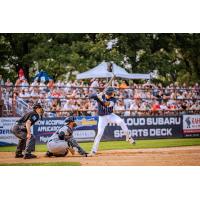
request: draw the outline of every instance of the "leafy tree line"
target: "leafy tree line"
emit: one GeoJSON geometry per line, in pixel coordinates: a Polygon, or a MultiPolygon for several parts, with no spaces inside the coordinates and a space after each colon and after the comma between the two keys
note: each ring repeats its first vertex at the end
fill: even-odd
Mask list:
{"type": "Polygon", "coordinates": [[[142,34],[138,33],[128,34],[90,33],[76,34],[72,33],[68,34],[61,33],[57,34],[50,33],[46,34],[38,33],[34,34],[30,33],[25,34],[23,33],[18,34],[12,33],[2,33],[0,36],[0,72],[5,78],[9,77],[13,82],[17,77],[17,73],[21,67],[24,69],[25,75],[29,81],[34,75],[37,70],[45,70],[55,79],[65,79],[67,74],[71,79],[74,71],[82,72],[94,67],[103,60],[109,61],[113,61],[119,65],[125,67],[128,72],[135,73],[148,73],[156,70],[159,75],[159,81],[163,81],[163,83],[174,82],[176,81],[181,82],[192,83],[200,80],[200,34],[142,34]]]}

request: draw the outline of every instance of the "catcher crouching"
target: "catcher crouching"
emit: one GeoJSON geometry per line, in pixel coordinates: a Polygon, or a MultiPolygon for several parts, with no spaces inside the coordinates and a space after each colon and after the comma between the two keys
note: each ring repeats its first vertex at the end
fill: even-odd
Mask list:
{"type": "Polygon", "coordinates": [[[68,154],[69,150],[73,155],[76,151],[77,152],[81,155],[87,157],[87,153],[82,149],[73,137],[73,130],[77,125],[75,121],[75,117],[69,117],[65,119],[65,125],[62,127],[51,136],[48,141],[47,146],[48,150],[46,153],[46,157],[50,157],[54,156],[59,157],[64,157],[68,154]]]}

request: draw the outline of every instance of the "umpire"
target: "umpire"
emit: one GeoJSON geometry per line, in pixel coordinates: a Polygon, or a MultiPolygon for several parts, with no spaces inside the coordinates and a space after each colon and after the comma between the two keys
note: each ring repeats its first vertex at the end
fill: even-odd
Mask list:
{"type": "Polygon", "coordinates": [[[27,159],[36,158],[36,156],[30,153],[33,151],[35,151],[35,138],[31,133],[31,126],[36,123],[39,119],[42,119],[42,114],[43,116],[44,111],[41,105],[39,104],[35,104],[33,107],[33,111],[27,113],[22,117],[18,120],[17,120],[15,125],[13,126],[12,131],[13,133],[19,140],[16,151],[15,158],[22,158],[27,159]],[[24,151],[24,155],[23,156],[22,151],[24,151]]]}

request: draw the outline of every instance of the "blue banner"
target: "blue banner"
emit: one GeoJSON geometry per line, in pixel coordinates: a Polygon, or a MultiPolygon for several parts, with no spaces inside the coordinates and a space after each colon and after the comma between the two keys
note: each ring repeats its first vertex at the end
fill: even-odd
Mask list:
{"type": "MultiPolygon", "coordinates": [[[[64,122],[65,118],[45,118],[41,121],[38,121],[33,127],[33,132],[36,138],[36,142],[39,143],[45,143],[49,140],[47,139],[60,128],[64,125],[64,122]]],[[[85,117],[80,116],[76,118],[77,127],[74,130],[74,135],[73,133],[74,138],[78,141],[90,141],[94,140],[96,134],[98,119],[98,117],[93,117],[89,116],[85,117]]]]}
{"type": "MultiPolygon", "coordinates": [[[[125,122],[128,126],[129,132],[134,138],[144,139],[165,138],[171,138],[186,137],[187,135],[183,133],[183,120],[182,116],[135,116],[131,117],[124,117],[125,122]]],[[[43,120],[39,121],[32,127],[32,131],[36,138],[36,143],[46,143],[51,135],[64,125],[65,118],[44,118],[43,120]]],[[[98,120],[98,116],[88,116],[86,117],[80,116],[76,118],[77,126],[74,131],[74,138],[78,141],[93,141],[97,133],[98,120]]],[[[18,118],[0,118],[0,146],[5,145],[17,144],[18,140],[10,131],[10,129],[18,118]]],[[[121,140],[125,140],[125,136],[122,135],[122,131],[121,127],[116,124],[109,123],[106,127],[102,139],[104,141],[121,140]]],[[[195,134],[195,137],[199,137],[199,135],[195,134]]],[[[189,137],[193,136],[190,133],[189,137]]]]}
{"type": "MultiPolygon", "coordinates": [[[[129,131],[130,135],[134,138],[144,139],[165,138],[174,138],[183,137],[182,130],[182,117],[180,116],[136,116],[132,117],[124,117],[125,123],[127,124],[129,131]]],[[[108,124],[108,125],[105,130],[104,133],[102,140],[108,141],[109,140],[125,140],[125,136],[123,136],[123,132],[121,128],[121,127],[116,124],[108,124]]]]}

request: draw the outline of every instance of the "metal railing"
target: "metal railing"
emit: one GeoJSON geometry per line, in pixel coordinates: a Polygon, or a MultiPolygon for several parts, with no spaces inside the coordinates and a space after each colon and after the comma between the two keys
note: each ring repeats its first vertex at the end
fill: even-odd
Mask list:
{"type": "Polygon", "coordinates": [[[16,109],[15,110],[17,115],[21,116],[25,114],[23,113],[27,113],[28,112],[32,110],[29,108],[28,102],[27,104],[24,100],[23,102],[23,99],[17,97],[16,100],[16,109]]]}
{"type": "MultiPolygon", "coordinates": [[[[195,90],[199,92],[200,92],[200,86],[198,87],[191,86],[189,87],[180,87],[182,88],[174,87],[161,87],[157,86],[153,87],[149,87],[147,84],[146,86],[142,86],[137,87],[135,86],[123,88],[119,87],[115,87],[116,89],[123,90],[128,90],[126,89],[135,90],[148,91],[153,90],[151,91],[157,90],[162,91],[166,90],[183,91],[188,91],[195,90]]],[[[45,86],[40,85],[34,86],[29,85],[27,86],[21,86],[17,85],[7,86],[4,84],[5,85],[0,85],[1,87],[6,89],[11,88],[32,88],[30,87],[35,88],[64,88],[75,89],[73,88],[80,89],[85,89],[83,88],[90,89],[99,89],[101,90],[105,88],[106,84],[104,86],[100,87],[82,86],[63,86],[59,86],[55,84],[52,86],[45,85],[45,86]]]]}
{"type": "MultiPolygon", "coordinates": [[[[39,100],[45,101],[49,100],[49,98],[36,96],[37,97],[20,97],[22,98],[17,97],[12,99],[12,101],[7,102],[9,106],[6,106],[10,108],[8,109],[4,106],[5,115],[7,113],[6,112],[11,114],[11,115],[15,116],[16,114],[21,116],[22,115],[26,112],[30,110],[29,107],[29,103],[30,99],[34,99],[34,101],[39,100]]],[[[152,95],[150,98],[134,97],[129,98],[121,97],[116,97],[117,99],[121,99],[123,100],[128,99],[144,101],[158,100],[159,101],[167,101],[171,100],[176,101],[191,101],[195,102],[200,100],[200,98],[169,98],[160,98],[152,95]]],[[[158,114],[162,112],[164,114],[173,113],[171,112],[181,114],[182,112],[186,112],[186,110],[170,110],[172,109],[164,110],[160,110],[157,112],[155,112],[150,109],[151,110],[131,110],[115,111],[118,113],[125,112],[129,112],[134,115],[139,113],[140,114],[142,113],[147,115],[147,114],[151,115],[154,114],[154,115],[158,114]]],[[[97,112],[97,110],[81,109],[77,109],[79,110],[54,110],[56,111],[48,110],[44,111],[47,113],[64,113],[68,112],[69,113],[73,111],[73,112],[84,113],[97,112]]],[[[39,88],[42,87],[49,88],[46,86],[0,86],[1,90],[0,91],[0,96],[2,96],[2,88],[4,91],[8,89],[13,93],[15,91],[12,89],[16,88],[29,87],[27,88],[35,87],[39,88]]],[[[50,97],[53,99],[66,100],[70,99],[75,100],[83,100],[88,99],[88,96],[83,97],[79,97],[71,96],[66,94],[65,97],[50,97]]],[[[98,87],[94,88],[83,86],[73,86],[69,87],[65,86],[53,86],[56,88],[61,88],[80,89],[84,88],[91,89],[102,89],[105,87],[98,87]]],[[[176,89],[178,90],[186,90],[190,91],[191,89],[187,88],[176,89]]],[[[137,90],[142,90],[141,88],[128,88],[128,89],[137,90]]],[[[169,90],[169,88],[160,88],[162,89],[157,88],[157,90],[169,90]]],[[[154,91],[154,89],[143,89],[143,92],[144,91],[149,91],[150,90],[154,91]]],[[[195,89],[193,88],[192,90],[199,90],[200,92],[200,87],[195,89]]],[[[195,110],[192,111],[196,113],[198,112],[199,114],[199,111],[195,110]]],[[[187,110],[187,112],[193,112],[188,110],[187,110]]],[[[121,90],[127,89],[127,88],[122,89],[121,87],[121,90]]]]}
{"type": "MultiPolygon", "coordinates": [[[[184,109],[177,110],[179,109],[173,110],[168,109],[166,110],[155,110],[157,111],[149,110],[134,110],[126,109],[124,110],[114,110],[114,114],[115,113],[121,116],[160,116],[174,115],[193,114],[200,114],[200,110],[182,110],[184,109]]],[[[52,114],[52,116],[57,117],[73,115],[90,116],[94,116],[98,114],[98,110],[96,109],[78,109],[74,110],[71,109],[67,110],[56,110],[58,111],[45,110],[45,116],[48,117],[51,112],[52,114]]]]}

